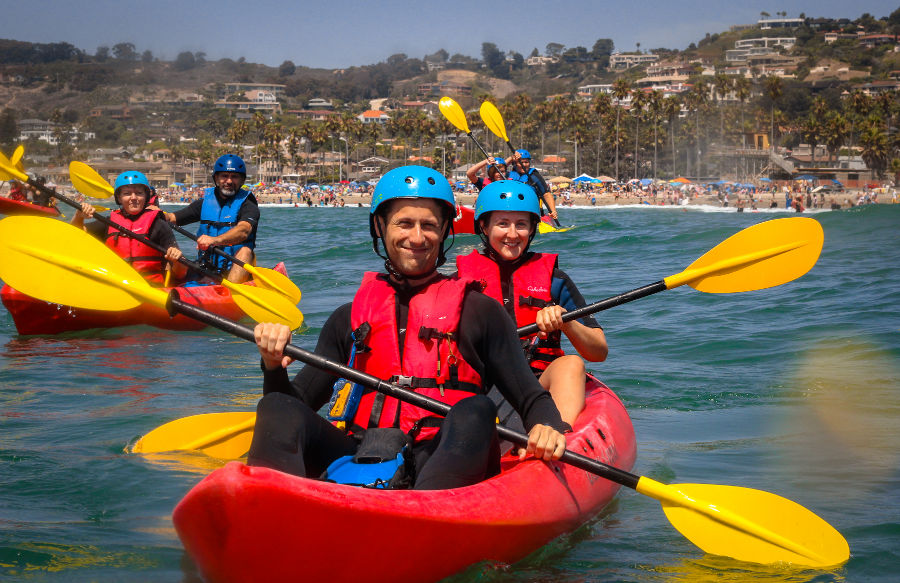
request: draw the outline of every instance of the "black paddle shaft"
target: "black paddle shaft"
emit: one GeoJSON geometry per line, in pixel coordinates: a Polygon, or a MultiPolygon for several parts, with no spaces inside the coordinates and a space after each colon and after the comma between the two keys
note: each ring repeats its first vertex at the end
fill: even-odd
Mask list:
{"type": "MultiPolygon", "coordinates": [[[[302,362],[418,407],[440,416],[446,416],[450,410],[450,405],[387,382],[376,377],[336,362],[291,344],[284,348],[284,354],[302,362]]],[[[179,298],[177,290],[170,292],[167,309],[171,315],[181,314],[249,341],[255,343],[254,331],[250,328],[183,301],[179,298]]],[[[635,490],[640,477],[566,449],[560,461],[635,490]]],[[[500,437],[522,447],[527,446],[528,436],[498,424],[497,430],[500,437]]]]}
{"type": "MultiPolygon", "coordinates": [[[[111,220],[99,214],[95,213],[92,217],[101,223],[114,228],[126,235],[160,252],[165,253],[167,249],[157,244],[146,237],[115,223],[111,220]]],[[[27,183],[69,205],[78,210],[81,210],[81,204],[66,196],[33,180],[29,179],[27,183]]],[[[221,280],[221,275],[206,269],[199,264],[183,257],[179,261],[188,267],[211,278],[221,280]]]]}
{"type": "MultiPolygon", "coordinates": [[[[208,249],[220,256],[242,267],[245,265],[245,262],[227,253],[215,246],[210,246],[208,249]]],[[[172,229],[197,242],[198,237],[187,230],[174,223],[169,223],[172,229]]]]}
{"type": "MultiPolygon", "coordinates": [[[[629,291],[565,313],[561,316],[564,323],[581,317],[595,313],[645,297],[668,289],[663,279],[658,282],[629,291]]],[[[522,337],[537,333],[539,330],[537,324],[532,324],[517,329],[517,336],[522,337]]]]}

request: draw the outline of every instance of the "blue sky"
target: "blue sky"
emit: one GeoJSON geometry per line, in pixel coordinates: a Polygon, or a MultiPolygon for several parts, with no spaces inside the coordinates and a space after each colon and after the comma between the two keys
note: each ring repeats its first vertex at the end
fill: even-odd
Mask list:
{"type": "Polygon", "coordinates": [[[515,50],[527,57],[534,47],[542,53],[549,42],[591,48],[597,38],[611,38],[619,51],[634,51],[638,42],[643,50],[661,47],[683,49],[708,34],[727,30],[731,25],[757,22],[761,12],[787,12],[790,18],[798,15],[857,18],[866,12],[880,19],[898,8],[897,0],[819,0],[743,1],[731,6],[720,0],[655,0],[611,2],[598,0],[518,0],[514,2],[459,0],[448,2],[385,0],[378,2],[335,0],[314,3],[307,0],[186,0],[86,0],[77,3],[46,0],[12,0],[4,9],[4,26],[0,37],[36,42],[68,42],[93,55],[98,46],[132,41],[140,53],[148,49],[161,59],[172,60],[181,51],[205,52],[210,61],[225,57],[276,66],[288,59],[302,66],[333,68],[376,63],[397,52],[420,58],[441,49],[480,58],[482,42],[494,42],[502,51],[515,50]]]}

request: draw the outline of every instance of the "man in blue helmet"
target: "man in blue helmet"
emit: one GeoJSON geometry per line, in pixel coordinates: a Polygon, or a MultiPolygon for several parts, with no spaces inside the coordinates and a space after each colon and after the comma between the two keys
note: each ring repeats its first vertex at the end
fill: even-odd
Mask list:
{"type": "Polygon", "coordinates": [[[539,171],[531,166],[532,159],[530,152],[524,149],[518,149],[506,163],[514,165],[508,175],[509,179],[525,183],[532,187],[538,196],[546,205],[549,211],[550,216],[554,219],[558,219],[555,202],[548,186],[539,171]]]}
{"type": "MultiPolygon", "coordinates": [[[[442,419],[377,392],[360,388],[358,403],[350,411],[330,412],[332,418],[347,420],[343,431],[316,413],[343,383],[313,366],[305,366],[291,382],[285,368],[291,360],[281,354],[290,337],[290,329],[280,324],[258,324],[254,332],[264,366],[264,395],[257,408],[257,422],[247,462],[313,478],[324,475],[341,482],[333,473],[335,464],[398,435],[415,469],[407,478],[415,489],[448,489],[474,484],[499,472],[499,443],[495,426],[496,408],[485,393],[495,384],[522,417],[529,432],[529,447],[521,453],[547,460],[558,459],[565,450],[564,424],[553,402],[531,373],[510,320],[497,302],[478,292],[476,282],[444,276],[436,270],[445,260],[445,241],[451,233],[455,206],[452,191],[445,177],[428,167],[404,166],[386,173],[374,190],[370,216],[370,231],[375,252],[385,260],[385,273],[367,272],[352,302],[339,307],[324,324],[315,353],[453,405],[447,417],[442,419]]],[[[386,452],[385,460],[397,457],[397,449],[386,452]]],[[[382,477],[386,484],[393,476],[382,477]]]]}
{"type": "Polygon", "coordinates": [[[164,283],[167,269],[171,270],[174,279],[179,280],[186,276],[187,268],[178,262],[182,255],[178,247],[173,231],[159,210],[147,208],[151,190],[147,177],[139,171],[126,171],[117,176],[114,187],[114,198],[120,208],[111,212],[109,218],[114,223],[145,237],[167,251],[163,253],[128,236],[121,231],[98,221],[83,223],[86,217],[92,217],[95,211],[91,204],[84,202],[71,220],[71,224],[82,228],[96,238],[102,240],[121,257],[127,261],[152,284],[160,285],[164,283]]]}
{"type": "Polygon", "coordinates": [[[212,176],[215,187],[205,189],[204,197],[173,213],[166,213],[166,219],[180,226],[200,222],[197,242],[200,262],[210,268],[218,271],[228,280],[234,283],[242,283],[250,279],[250,274],[239,265],[210,251],[210,247],[214,246],[244,262],[253,264],[257,229],[260,216],[258,204],[252,192],[242,188],[246,179],[246,166],[241,157],[227,153],[216,160],[212,176]]]}

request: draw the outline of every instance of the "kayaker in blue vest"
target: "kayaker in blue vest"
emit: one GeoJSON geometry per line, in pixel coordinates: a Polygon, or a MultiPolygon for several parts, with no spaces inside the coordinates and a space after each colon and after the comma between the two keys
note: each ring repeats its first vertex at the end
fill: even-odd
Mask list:
{"type": "Polygon", "coordinates": [[[531,167],[532,158],[530,152],[524,149],[517,149],[511,158],[507,160],[507,164],[512,164],[512,168],[508,174],[509,179],[525,183],[532,187],[539,198],[546,205],[550,215],[554,219],[558,219],[558,216],[553,196],[546,182],[543,178],[539,171],[531,167]]]}
{"type": "Polygon", "coordinates": [[[258,204],[252,192],[242,188],[246,179],[246,166],[241,157],[227,153],[216,160],[212,176],[215,186],[205,190],[204,197],[173,213],[166,213],[166,219],[180,226],[200,222],[197,234],[198,260],[207,267],[217,271],[228,280],[234,283],[242,283],[250,279],[250,274],[240,266],[210,251],[210,247],[214,246],[246,263],[253,264],[257,229],[260,216],[258,204]]]}
{"type": "Polygon", "coordinates": [[[114,187],[114,199],[120,208],[111,212],[109,218],[112,222],[146,238],[167,250],[165,254],[130,237],[118,230],[99,221],[95,221],[85,224],[85,219],[93,216],[95,210],[90,203],[82,202],[82,208],[76,212],[70,222],[100,240],[128,262],[152,284],[161,285],[165,282],[166,269],[171,270],[172,285],[185,277],[188,268],[178,261],[182,256],[173,232],[159,210],[147,208],[151,189],[147,177],[139,171],[126,171],[117,176],[114,187]]]}
{"type": "Polygon", "coordinates": [[[481,280],[485,283],[484,293],[501,302],[518,328],[537,323],[540,331],[537,336],[525,340],[529,361],[542,386],[550,392],[565,422],[573,425],[585,402],[585,366],[582,357],[592,362],[599,362],[607,359],[608,347],[604,332],[598,323],[590,316],[564,323],[561,314],[587,305],[574,282],[559,268],[557,254],[530,252],[529,247],[536,233],[540,215],[538,200],[533,190],[520,182],[507,180],[492,183],[483,189],[476,200],[474,230],[484,242],[484,250],[455,258],[460,278],[481,280]],[[561,348],[561,333],[565,335],[579,353],[566,355],[561,348]]]}
{"type": "MultiPolygon", "coordinates": [[[[436,269],[445,261],[446,241],[451,232],[456,203],[446,178],[431,168],[407,166],[388,171],[375,188],[369,216],[374,251],[385,260],[385,273],[366,273],[353,301],[338,308],[325,323],[317,343],[316,353],[453,405],[447,417],[443,419],[374,391],[360,389],[355,409],[336,416],[347,420],[347,433],[317,414],[333,395],[336,377],[313,366],[305,366],[291,382],[285,368],[291,360],[281,354],[292,335],[286,325],[258,324],[254,332],[263,363],[264,381],[248,463],[314,478],[324,475],[335,480],[335,466],[363,455],[371,462],[372,436],[410,436],[405,452],[414,462],[413,488],[427,490],[456,488],[476,483],[499,473],[500,448],[495,425],[497,409],[485,393],[494,384],[521,415],[529,435],[529,445],[520,455],[555,461],[565,452],[565,432],[571,428],[562,421],[553,401],[531,372],[510,319],[496,301],[476,291],[478,283],[442,275],[436,269]]],[[[375,461],[387,463],[398,455],[395,449],[375,461]]],[[[367,464],[358,463],[355,472],[362,472],[367,464]]]]}

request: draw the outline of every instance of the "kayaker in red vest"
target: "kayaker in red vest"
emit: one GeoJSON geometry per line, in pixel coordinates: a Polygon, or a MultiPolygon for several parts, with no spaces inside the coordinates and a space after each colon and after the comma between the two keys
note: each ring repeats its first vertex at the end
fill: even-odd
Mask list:
{"type": "Polygon", "coordinates": [[[387,172],[374,190],[370,216],[370,231],[375,252],[385,260],[385,273],[366,273],[353,301],[337,309],[324,324],[315,353],[453,404],[450,412],[444,420],[366,389],[349,421],[350,435],[316,413],[331,397],[336,378],[312,366],[305,366],[291,382],[285,368],[291,359],[281,356],[291,331],[283,325],[258,324],[254,332],[263,363],[264,383],[248,464],[266,466],[297,475],[319,478],[339,457],[357,454],[359,429],[397,427],[415,436],[412,452],[415,462],[414,489],[452,489],[476,483],[498,473],[500,452],[495,423],[497,409],[485,393],[495,384],[521,415],[529,434],[529,447],[520,454],[547,460],[559,459],[567,443],[563,432],[570,429],[561,419],[550,395],[544,391],[529,369],[511,322],[498,302],[472,289],[472,282],[442,275],[436,270],[445,260],[445,242],[451,232],[455,206],[452,191],[445,177],[428,167],[405,166],[387,172]]]}
{"type": "Polygon", "coordinates": [[[216,270],[232,283],[242,283],[250,280],[250,274],[243,267],[209,251],[210,247],[216,246],[245,263],[254,264],[256,234],[260,216],[257,200],[249,190],[243,189],[247,173],[244,161],[238,156],[226,153],[215,161],[212,177],[215,186],[206,190],[203,197],[174,213],[165,213],[166,219],[180,226],[201,222],[197,233],[198,261],[211,269],[216,270]]]}
{"type": "Polygon", "coordinates": [[[476,200],[474,229],[484,243],[484,251],[474,250],[471,254],[456,257],[459,278],[481,280],[486,284],[484,292],[502,303],[518,328],[536,323],[540,330],[536,338],[526,339],[529,360],[542,386],[550,392],[565,422],[572,425],[584,406],[585,366],[581,356],[592,362],[604,361],[607,356],[608,348],[604,332],[591,316],[563,323],[561,318],[564,312],[587,305],[574,283],[559,267],[557,255],[528,251],[540,217],[539,203],[533,189],[520,181],[495,181],[483,189],[476,200]],[[565,334],[580,355],[565,355],[560,347],[561,333],[565,334]]]}
{"type": "Polygon", "coordinates": [[[120,209],[110,212],[109,220],[147,238],[167,250],[165,254],[126,235],[117,229],[97,221],[85,224],[85,217],[92,217],[95,209],[87,202],[82,203],[82,208],[72,217],[71,224],[80,227],[98,239],[102,240],[121,257],[127,261],[151,283],[159,285],[164,284],[167,266],[172,272],[173,279],[180,280],[186,275],[187,267],[178,262],[182,255],[171,228],[160,211],[146,208],[150,192],[149,182],[142,172],[128,171],[119,175],[115,182],[114,198],[120,209]]]}
{"type": "Polygon", "coordinates": [[[9,199],[20,202],[27,202],[27,198],[21,183],[15,180],[12,180],[8,196],[9,199]]]}
{"type": "Polygon", "coordinates": [[[502,179],[500,171],[506,172],[506,162],[502,157],[498,158],[490,157],[473,165],[466,171],[467,177],[472,184],[480,191],[486,186],[492,182],[502,179]],[[487,178],[478,175],[487,165],[487,178]]]}

